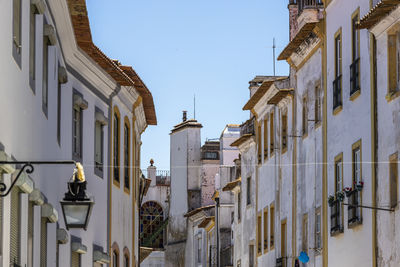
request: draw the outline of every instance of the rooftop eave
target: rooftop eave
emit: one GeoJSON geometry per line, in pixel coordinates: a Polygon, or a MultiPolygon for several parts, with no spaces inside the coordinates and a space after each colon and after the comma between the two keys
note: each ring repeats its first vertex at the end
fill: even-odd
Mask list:
{"type": "Polygon", "coordinates": [[[272,84],[276,81],[284,80],[287,79],[287,76],[274,76],[274,78],[269,79],[263,82],[262,84],[248,101],[243,108],[243,110],[252,110],[266,93],[268,92],[272,84]]]}
{"type": "Polygon", "coordinates": [[[372,28],[381,21],[399,6],[400,4],[399,0],[382,0],[376,4],[360,21],[358,25],[359,30],[360,29],[370,29],[372,28]]]}

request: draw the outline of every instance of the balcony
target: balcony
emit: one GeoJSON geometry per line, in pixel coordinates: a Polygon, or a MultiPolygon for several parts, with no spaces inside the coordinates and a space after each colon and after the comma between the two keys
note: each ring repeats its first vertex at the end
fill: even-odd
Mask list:
{"type": "Polygon", "coordinates": [[[360,205],[361,194],[362,193],[356,190],[352,190],[348,197],[348,223],[349,227],[357,225],[362,223],[361,216],[361,208],[357,206],[360,205]]]}
{"type": "Polygon", "coordinates": [[[342,219],[342,214],[341,203],[340,201],[336,199],[332,204],[330,208],[331,208],[331,234],[332,236],[337,234],[343,232],[342,219]]]}
{"type": "Polygon", "coordinates": [[[255,126],[254,128],[255,121],[254,117],[253,117],[241,125],[240,132],[240,136],[242,136],[246,134],[249,134],[254,135],[255,133],[255,126]]]}
{"type": "Polygon", "coordinates": [[[293,2],[297,2],[298,10],[298,16],[297,20],[298,24],[298,28],[301,29],[305,24],[312,23],[317,23],[319,20],[319,12],[321,7],[322,9],[323,5],[322,0],[298,0],[293,2]]]}

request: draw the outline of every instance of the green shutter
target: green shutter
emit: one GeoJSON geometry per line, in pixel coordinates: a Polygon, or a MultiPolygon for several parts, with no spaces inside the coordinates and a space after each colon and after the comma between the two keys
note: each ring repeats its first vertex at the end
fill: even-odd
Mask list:
{"type": "Polygon", "coordinates": [[[19,189],[16,187],[14,187],[11,192],[11,197],[10,220],[10,264],[16,263],[16,264],[20,265],[20,237],[21,233],[20,220],[20,199],[19,189]]]}

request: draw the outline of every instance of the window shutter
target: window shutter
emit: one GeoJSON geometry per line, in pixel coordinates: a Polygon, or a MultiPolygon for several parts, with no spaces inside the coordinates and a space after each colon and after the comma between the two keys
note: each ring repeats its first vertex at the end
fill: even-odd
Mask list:
{"type": "Polygon", "coordinates": [[[29,267],[33,267],[33,241],[34,227],[33,229],[34,221],[33,219],[34,215],[34,207],[33,202],[29,202],[28,209],[28,255],[27,266],[29,267]]]}
{"type": "Polygon", "coordinates": [[[73,252],[72,254],[71,252],[71,267],[80,267],[80,254],[78,253],[73,252]]]}
{"type": "Polygon", "coordinates": [[[11,192],[11,198],[10,221],[10,264],[15,264],[13,263],[20,265],[20,236],[21,232],[20,225],[20,203],[19,198],[20,196],[18,187],[14,187],[11,192]]]}
{"type": "Polygon", "coordinates": [[[47,218],[41,218],[41,229],[40,248],[40,267],[46,267],[47,265],[47,218]]]}

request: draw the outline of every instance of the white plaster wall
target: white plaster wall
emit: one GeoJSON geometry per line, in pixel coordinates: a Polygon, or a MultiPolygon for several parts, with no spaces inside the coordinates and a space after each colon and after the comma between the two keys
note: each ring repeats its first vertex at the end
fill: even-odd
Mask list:
{"type": "MultiPolygon", "coordinates": [[[[328,194],[334,194],[334,157],[343,151],[343,167],[344,187],[351,186],[352,180],[351,158],[352,144],[362,139],[362,178],[364,182],[364,187],[362,197],[362,202],[368,205],[371,201],[371,166],[367,163],[371,161],[370,82],[369,39],[367,31],[360,31],[360,48],[361,54],[360,67],[361,95],[353,101],[350,100],[350,73],[349,68],[351,63],[351,15],[359,6],[361,16],[369,11],[369,1],[354,0],[354,1],[336,0],[331,2],[326,11],[327,33],[327,105],[328,115],[327,134],[328,141],[327,145],[328,155],[328,194]],[[343,110],[337,115],[332,114],[332,83],[334,79],[334,34],[342,27],[343,53],[342,60],[343,74],[343,88],[342,92],[343,102],[343,110]]],[[[363,220],[362,225],[348,230],[347,223],[347,212],[344,208],[344,233],[333,237],[329,235],[328,240],[328,255],[347,255],[343,257],[328,257],[328,265],[333,266],[372,266],[372,237],[371,210],[362,209],[363,220]]],[[[330,228],[330,223],[328,219],[328,231],[330,228]]],[[[328,207],[328,215],[330,210],[328,207]]]]}
{"type": "MultiPolygon", "coordinates": [[[[317,258],[321,258],[319,251],[315,250],[315,212],[317,208],[322,206],[322,166],[321,161],[323,157],[322,149],[323,145],[321,124],[316,124],[315,119],[315,87],[319,85],[322,89],[322,78],[321,65],[322,61],[321,50],[319,48],[296,74],[297,80],[296,92],[297,110],[296,135],[301,135],[302,125],[302,117],[303,97],[307,96],[308,124],[307,136],[303,138],[296,138],[295,141],[298,142],[296,159],[297,161],[297,203],[296,254],[297,258],[304,249],[302,246],[303,226],[303,215],[307,214],[308,218],[308,234],[307,238],[308,242],[307,253],[310,258],[309,264],[313,266],[322,266],[317,264],[317,258]]],[[[323,89],[319,98],[323,100],[323,89]]],[[[319,261],[319,264],[323,263],[319,261]]]]}

